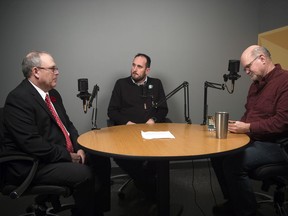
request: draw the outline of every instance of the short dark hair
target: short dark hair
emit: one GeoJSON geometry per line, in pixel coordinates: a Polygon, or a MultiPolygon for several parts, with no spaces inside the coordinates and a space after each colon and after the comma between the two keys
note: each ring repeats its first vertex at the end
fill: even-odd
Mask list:
{"type": "Polygon", "coordinates": [[[151,64],[151,59],[148,55],[141,53],[139,53],[135,55],[134,59],[137,57],[141,57],[139,56],[146,58],[146,67],[149,68],[150,68],[151,64]]]}

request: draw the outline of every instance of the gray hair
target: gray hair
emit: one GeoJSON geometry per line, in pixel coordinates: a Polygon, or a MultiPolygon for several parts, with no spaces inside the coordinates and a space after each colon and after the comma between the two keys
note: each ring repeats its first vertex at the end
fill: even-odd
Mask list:
{"type": "Polygon", "coordinates": [[[269,50],[267,48],[259,46],[260,47],[256,47],[254,50],[253,49],[251,54],[256,57],[256,56],[263,55],[271,59],[271,54],[269,50]]]}
{"type": "Polygon", "coordinates": [[[29,53],[24,57],[24,58],[22,62],[22,71],[25,78],[29,78],[31,76],[32,68],[35,67],[40,67],[41,65],[41,54],[46,54],[50,55],[50,54],[44,51],[33,51],[29,53]]]}

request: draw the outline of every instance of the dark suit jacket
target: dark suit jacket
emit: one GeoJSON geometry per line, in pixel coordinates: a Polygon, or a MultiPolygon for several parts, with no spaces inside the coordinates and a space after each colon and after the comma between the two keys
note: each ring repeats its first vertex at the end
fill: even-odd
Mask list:
{"type": "MultiPolygon", "coordinates": [[[[4,108],[4,137],[5,135],[4,145],[5,149],[10,151],[23,152],[37,157],[43,164],[59,162],[71,161],[70,155],[66,148],[65,138],[60,128],[51,114],[44,101],[38,92],[26,78],[13,90],[9,94],[7,97],[4,108]]],[[[58,114],[69,133],[75,150],[76,152],[78,149],[77,141],[78,133],[72,122],[70,121],[62,102],[62,99],[59,93],[54,89],[49,92],[49,94],[52,102],[58,114]]],[[[26,164],[12,164],[12,166],[16,176],[24,173],[26,164]]]]}

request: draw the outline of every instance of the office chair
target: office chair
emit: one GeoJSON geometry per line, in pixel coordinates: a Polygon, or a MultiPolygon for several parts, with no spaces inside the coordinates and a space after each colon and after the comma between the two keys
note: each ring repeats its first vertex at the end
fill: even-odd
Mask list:
{"type": "MultiPolygon", "coordinates": [[[[114,184],[115,181],[113,180],[121,178],[126,179],[123,184],[119,187],[118,192],[118,197],[121,199],[125,199],[125,195],[126,197],[124,190],[128,187],[130,183],[133,183],[133,179],[128,176],[130,175],[126,174],[120,174],[112,176],[111,177],[111,184],[114,184]]],[[[108,127],[115,126],[115,122],[113,120],[109,119],[107,119],[107,125],[108,127]]],[[[172,123],[172,122],[169,118],[165,118],[165,123],[172,123]]]]}
{"type": "Polygon", "coordinates": [[[22,215],[47,216],[51,215],[55,216],[58,213],[73,208],[75,204],[61,204],[59,200],[60,196],[68,197],[73,193],[68,187],[53,185],[32,185],[31,182],[32,182],[38,167],[38,160],[26,154],[22,154],[4,151],[3,142],[4,137],[3,130],[3,108],[0,108],[0,193],[5,196],[8,196],[12,199],[17,199],[21,197],[30,195],[31,196],[36,195],[35,203],[30,206],[26,209],[26,214],[22,215]],[[31,170],[22,184],[18,185],[9,184],[9,183],[5,181],[5,172],[6,174],[5,165],[7,163],[14,161],[29,162],[31,163],[31,170]],[[46,203],[50,203],[51,207],[47,207],[46,203]]]}
{"type": "MultiPolygon", "coordinates": [[[[118,190],[118,194],[117,192],[119,198],[121,199],[125,199],[125,195],[124,191],[127,186],[134,181],[133,180],[133,179],[128,176],[130,175],[126,174],[120,174],[112,176],[111,177],[111,184],[113,184],[117,181],[114,180],[121,178],[119,179],[123,179],[125,180],[123,184],[122,183],[118,190]]],[[[115,124],[113,120],[109,119],[107,119],[107,125],[108,127],[115,126],[115,124]]]]}
{"type": "Polygon", "coordinates": [[[262,203],[272,203],[274,206],[275,211],[277,215],[282,216],[287,216],[287,212],[285,206],[285,194],[286,188],[288,185],[288,158],[287,153],[284,147],[285,146],[282,146],[283,152],[286,156],[287,160],[287,163],[269,164],[264,165],[254,170],[250,173],[249,174],[250,178],[254,179],[255,180],[262,181],[262,184],[261,189],[266,192],[268,192],[270,187],[272,186],[276,186],[275,189],[273,197],[262,193],[259,193],[255,192],[256,197],[260,197],[260,200],[256,202],[260,205],[262,203]]]}

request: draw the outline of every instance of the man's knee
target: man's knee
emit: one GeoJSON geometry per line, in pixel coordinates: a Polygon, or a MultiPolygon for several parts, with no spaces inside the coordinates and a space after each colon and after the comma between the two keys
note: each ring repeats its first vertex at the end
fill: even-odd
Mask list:
{"type": "Polygon", "coordinates": [[[81,166],[75,167],[75,168],[71,174],[75,175],[74,178],[77,179],[79,180],[77,181],[85,181],[87,182],[94,181],[94,175],[91,168],[89,166],[81,164],[78,164],[81,166]]]}

